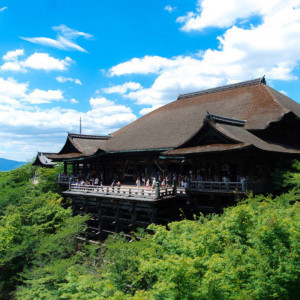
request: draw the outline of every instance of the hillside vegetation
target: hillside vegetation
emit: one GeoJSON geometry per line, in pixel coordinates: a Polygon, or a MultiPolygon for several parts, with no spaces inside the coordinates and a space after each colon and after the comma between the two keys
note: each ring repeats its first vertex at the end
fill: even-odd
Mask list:
{"type": "Polygon", "coordinates": [[[31,179],[36,169],[29,165],[24,166],[9,173],[0,173],[0,286],[2,299],[194,299],[299,299],[300,245],[300,218],[298,201],[300,192],[300,163],[295,162],[293,171],[281,175],[281,184],[286,187],[287,192],[277,197],[249,196],[247,200],[239,202],[236,207],[227,208],[222,215],[199,216],[192,220],[169,223],[167,227],[151,225],[147,232],[140,231],[136,234],[139,238],[126,239],[117,234],[110,236],[102,245],[85,245],[75,237],[84,232],[86,217],[73,217],[71,211],[63,201],[54,182],[55,175],[59,172],[59,168],[52,170],[39,169],[39,183],[35,186],[31,179]]]}

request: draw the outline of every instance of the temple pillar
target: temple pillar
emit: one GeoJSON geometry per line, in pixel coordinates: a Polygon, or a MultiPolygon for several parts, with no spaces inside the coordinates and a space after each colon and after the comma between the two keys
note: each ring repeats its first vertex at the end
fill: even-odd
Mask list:
{"type": "Polygon", "coordinates": [[[151,205],[151,209],[150,220],[151,225],[153,223],[156,223],[157,217],[157,207],[153,205],[151,205]]]}
{"type": "Polygon", "coordinates": [[[119,201],[116,201],[115,206],[115,222],[114,220],[115,226],[115,232],[118,233],[119,231],[119,201]]]}
{"type": "Polygon", "coordinates": [[[133,230],[137,229],[136,228],[136,203],[133,201],[131,204],[131,222],[133,230]]]}
{"type": "Polygon", "coordinates": [[[168,174],[168,163],[165,159],[163,162],[163,174],[162,175],[164,179],[168,174]]]}
{"type": "MultiPolygon", "coordinates": [[[[133,179],[135,183],[135,179],[136,180],[138,176],[137,171],[137,165],[135,157],[132,162],[133,168],[133,179]]],[[[141,175],[140,173],[139,175],[141,175]]]]}
{"type": "Polygon", "coordinates": [[[98,211],[98,226],[99,238],[100,242],[102,240],[103,232],[103,220],[102,215],[103,213],[102,208],[102,204],[101,200],[99,200],[98,211]]]}
{"type": "Polygon", "coordinates": [[[215,178],[213,178],[217,181],[221,181],[221,166],[220,162],[214,161],[213,165],[214,167],[215,178]]]}
{"type": "Polygon", "coordinates": [[[83,162],[83,174],[82,175],[85,181],[87,174],[87,166],[86,162],[83,162]]]}

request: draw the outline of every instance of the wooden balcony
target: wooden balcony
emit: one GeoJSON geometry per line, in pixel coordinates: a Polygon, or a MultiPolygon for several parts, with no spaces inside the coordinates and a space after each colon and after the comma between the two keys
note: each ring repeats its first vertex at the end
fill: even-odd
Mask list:
{"type": "Polygon", "coordinates": [[[186,189],[182,187],[161,187],[156,185],[155,189],[143,187],[138,188],[133,185],[124,185],[120,187],[88,185],[71,184],[70,179],[72,177],[65,176],[60,178],[57,183],[69,186],[69,189],[65,193],[69,195],[87,195],[107,198],[111,197],[116,198],[143,200],[145,201],[160,200],[177,196],[187,196],[187,194],[203,193],[226,194],[230,194],[237,193],[242,194],[248,192],[261,193],[266,192],[267,188],[265,181],[249,182],[227,182],[205,181],[191,181],[186,189]]]}
{"type": "Polygon", "coordinates": [[[149,189],[142,187],[138,188],[134,186],[124,186],[120,187],[87,185],[83,185],[69,184],[69,191],[64,192],[67,194],[89,195],[105,197],[114,197],[130,199],[149,200],[156,200],[168,198],[176,196],[176,190],[171,187],[165,188],[161,188],[149,189]]]}

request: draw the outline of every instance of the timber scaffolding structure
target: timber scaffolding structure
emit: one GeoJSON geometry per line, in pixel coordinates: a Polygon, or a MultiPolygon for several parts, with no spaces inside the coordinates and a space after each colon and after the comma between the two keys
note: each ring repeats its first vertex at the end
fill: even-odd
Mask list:
{"type": "Polygon", "coordinates": [[[156,223],[167,224],[170,220],[169,216],[170,210],[170,205],[174,205],[177,192],[185,196],[184,190],[178,191],[174,188],[175,187],[160,189],[157,182],[155,189],[151,189],[131,187],[91,186],[90,185],[80,186],[70,184],[69,190],[64,192],[64,195],[72,198],[72,208],[75,215],[80,215],[89,214],[91,218],[88,223],[88,233],[91,233],[91,240],[97,235],[100,241],[110,233],[123,231],[121,232],[129,233],[139,227],[145,228],[152,223],[156,223]]]}
{"type": "Polygon", "coordinates": [[[69,133],[65,144],[59,153],[48,156],[55,162],[64,162],[64,173],[59,176],[58,183],[67,190],[63,194],[72,198],[75,213],[89,213],[96,217],[94,229],[99,227],[108,231],[130,230],[138,226],[144,227],[152,222],[164,224],[181,218],[179,208],[188,219],[199,212],[220,212],[222,208],[234,204],[237,196],[242,197],[250,190],[256,193],[272,192],[271,185],[272,177],[279,161],[300,158],[300,105],[267,85],[264,77],[252,80],[187,94],[179,95],[178,99],[146,115],[132,123],[107,136],[89,135],[69,133]],[[125,185],[134,185],[138,177],[162,182],[165,177],[172,189],[165,195],[145,190],[142,195],[142,187],[138,193],[132,188],[126,190],[125,185]],[[107,187],[115,180],[123,183],[120,189],[107,187]],[[70,178],[76,179],[74,185],[69,187],[70,178]],[[98,186],[93,186],[95,177],[99,180],[98,186]],[[105,186],[103,190],[99,190],[100,182],[105,186]],[[80,187],[78,183],[83,181],[85,186],[80,187]],[[73,170],[68,170],[71,165],[73,170]]]}
{"type": "MultiPolygon", "coordinates": [[[[193,188],[189,189],[179,188],[175,186],[161,188],[157,181],[155,189],[148,189],[144,187],[137,188],[132,186],[112,187],[111,186],[79,185],[69,184],[69,189],[63,192],[63,196],[72,198],[72,208],[74,215],[84,215],[89,214],[91,217],[88,222],[88,226],[85,237],[92,240],[102,240],[106,238],[108,234],[122,232],[127,234],[139,228],[145,228],[152,223],[167,225],[170,221],[180,220],[184,217],[190,217],[202,211],[214,213],[221,213],[221,205],[220,200],[211,193],[209,201],[206,205],[187,194],[187,190],[192,192],[193,188]]],[[[232,190],[229,190],[229,182],[225,188],[224,183],[220,183],[218,193],[232,194],[232,190]]],[[[236,183],[230,187],[235,189],[236,193],[240,195],[246,193],[236,189],[241,183],[236,183]]],[[[206,188],[203,192],[209,192],[206,188]]],[[[219,184],[214,181],[214,185],[219,184]]]]}

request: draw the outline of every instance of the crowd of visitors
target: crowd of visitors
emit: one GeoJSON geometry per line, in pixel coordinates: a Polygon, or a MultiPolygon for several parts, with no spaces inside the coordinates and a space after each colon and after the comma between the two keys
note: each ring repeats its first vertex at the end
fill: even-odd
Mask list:
{"type": "MultiPolygon", "coordinates": [[[[171,173],[165,176],[159,173],[155,174],[157,175],[152,174],[152,176],[139,175],[136,177],[135,184],[138,189],[143,188],[150,189],[154,189],[158,181],[160,187],[165,188],[174,187],[172,186],[187,188],[190,177],[186,173],[186,175],[179,174],[178,177],[176,173],[171,174],[171,173]]],[[[88,174],[85,179],[83,176],[79,177],[74,175],[60,174],[59,177],[60,180],[70,178],[72,179],[71,185],[75,187],[86,186],[98,186],[103,187],[103,175],[101,179],[97,176],[92,176],[88,174]]],[[[121,187],[121,182],[118,176],[115,176],[110,185],[112,187],[121,187]]]]}
{"type": "MultiPolygon", "coordinates": [[[[168,173],[165,177],[160,173],[155,174],[150,175],[152,176],[141,174],[143,175],[138,174],[135,181],[136,188],[139,190],[140,188],[153,189],[155,188],[157,181],[161,188],[177,187],[188,188],[188,184],[191,179],[190,174],[180,175],[182,174],[177,175],[176,173],[168,173]]],[[[67,178],[73,178],[72,182],[72,186],[98,186],[103,187],[103,173],[99,176],[92,176],[89,172],[85,181],[83,176],[79,177],[72,175],[63,174],[59,174],[59,179],[67,178]]],[[[121,187],[121,182],[118,176],[115,176],[113,180],[110,185],[112,187],[121,187]]],[[[239,182],[244,186],[245,186],[247,179],[243,176],[239,176],[235,182],[239,182]]],[[[224,173],[222,177],[222,181],[226,184],[230,182],[229,175],[224,173]]],[[[203,177],[199,174],[198,175],[196,181],[203,181],[203,177]]],[[[206,181],[215,181],[211,177],[206,181]]],[[[129,182],[127,184],[131,184],[129,182]]]]}

